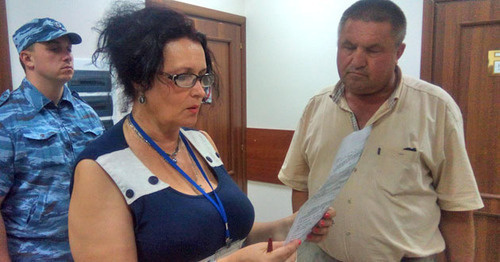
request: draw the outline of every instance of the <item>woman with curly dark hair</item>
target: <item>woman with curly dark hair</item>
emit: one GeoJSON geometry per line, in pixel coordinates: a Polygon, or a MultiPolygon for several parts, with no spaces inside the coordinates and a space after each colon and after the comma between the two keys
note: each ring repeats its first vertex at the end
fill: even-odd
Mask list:
{"type": "MultiPolygon", "coordinates": [[[[274,243],[276,248],[273,252],[266,252],[267,243],[261,243],[271,236],[276,240],[284,239],[293,221],[294,215],[273,222],[265,223],[254,223],[254,211],[251,203],[232,180],[225,169],[213,141],[207,133],[189,128],[195,125],[202,102],[208,88],[217,88],[217,75],[213,70],[211,53],[208,48],[205,36],[194,29],[192,21],[176,11],[161,7],[134,8],[121,6],[104,21],[97,49],[93,56],[94,62],[103,54],[124,89],[124,93],[132,104],[132,112],[93,143],[80,155],[75,170],[69,214],[69,230],[71,250],[75,260],[94,261],[217,261],[234,260],[257,261],[295,261],[295,252],[301,241],[294,241],[284,246],[282,242],[274,243]],[[247,247],[240,249],[245,239],[247,247]]],[[[313,231],[310,240],[317,241],[323,239],[332,221],[333,211],[329,212],[313,231]]]]}

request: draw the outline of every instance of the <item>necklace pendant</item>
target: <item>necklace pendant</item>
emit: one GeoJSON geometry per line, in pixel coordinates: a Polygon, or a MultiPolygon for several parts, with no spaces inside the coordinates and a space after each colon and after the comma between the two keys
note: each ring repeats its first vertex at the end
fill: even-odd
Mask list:
{"type": "Polygon", "coordinates": [[[177,159],[175,158],[171,158],[171,160],[175,163],[177,163],[177,159]]]}

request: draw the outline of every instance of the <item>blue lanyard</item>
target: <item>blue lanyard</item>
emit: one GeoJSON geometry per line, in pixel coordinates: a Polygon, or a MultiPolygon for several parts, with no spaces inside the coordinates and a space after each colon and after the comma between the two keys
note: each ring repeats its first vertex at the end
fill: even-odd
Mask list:
{"type": "Polygon", "coordinates": [[[153,141],[136,122],[131,114],[129,114],[130,121],[141,135],[149,144],[154,149],[173,167],[187,180],[210,201],[219,213],[224,222],[225,226],[225,237],[226,245],[230,245],[231,241],[227,217],[224,207],[220,199],[215,191],[203,169],[185,137],[180,131],[179,134],[187,149],[190,155],[195,162],[198,168],[201,172],[203,176],[211,188],[217,202],[211,197],[189,176],[153,141]]]}

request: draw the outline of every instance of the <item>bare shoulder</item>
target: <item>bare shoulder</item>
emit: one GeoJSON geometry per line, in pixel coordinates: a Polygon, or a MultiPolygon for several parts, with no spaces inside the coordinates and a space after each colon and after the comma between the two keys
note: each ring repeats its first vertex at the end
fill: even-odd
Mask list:
{"type": "Polygon", "coordinates": [[[80,161],[76,167],[74,177],[74,184],[72,193],[71,202],[82,202],[87,203],[84,205],[94,205],[102,207],[101,209],[109,211],[113,208],[128,209],[126,202],[118,187],[104,169],[94,160],[85,159],[85,160],[80,161]]]}
{"type": "Polygon", "coordinates": [[[113,191],[113,187],[117,189],[117,193],[120,193],[118,189],[110,177],[106,172],[95,160],[86,159],[79,162],[76,167],[74,177],[74,186],[73,193],[76,194],[80,191],[84,190],[87,191],[94,191],[101,193],[98,195],[106,194],[109,190],[113,191]]]}
{"type": "Polygon", "coordinates": [[[122,261],[129,261],[136,257],[135,240],[133,229],[133,220],[127,204],[119,189],[110,177],[101,167],[98,163],[93,160],[82,160],[76,167],[75,171],[73,192],[71,198],[68,218],[69,236],[70,244],[72,253],[75,259],[94,261],[114,260],[112,258],[122,261]]]}

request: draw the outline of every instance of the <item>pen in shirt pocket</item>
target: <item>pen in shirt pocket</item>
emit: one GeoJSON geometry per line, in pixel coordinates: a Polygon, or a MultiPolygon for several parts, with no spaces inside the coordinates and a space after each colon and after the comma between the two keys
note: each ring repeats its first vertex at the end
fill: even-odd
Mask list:
{"type": "MultiPolygon", "coordinates": [[[[407,147],[403,148],[403,151],[407,151],[416,152],[417,150],[416,148],[412,147],[407,147]]],[[[378,147],[377,151],[377,155],[380,155],[382,151],[381,147],[378,147]]]]}

